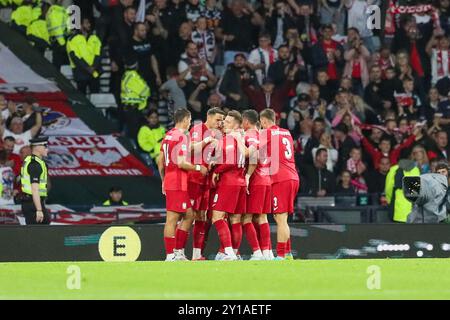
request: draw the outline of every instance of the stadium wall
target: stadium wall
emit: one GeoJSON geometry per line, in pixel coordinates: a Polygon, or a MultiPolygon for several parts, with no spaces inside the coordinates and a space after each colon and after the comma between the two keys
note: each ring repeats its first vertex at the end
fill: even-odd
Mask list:
{"type": "MultiPolygon", "coordinates": [[[[0,242],[6,244],[0,250],[0,262],[97,261],[141,261],[164,260],[163,225],[135,225],[133,226],[29,226],[25,227],[3,226],[0,235],[0,242]]],[[[302,259],[407,258],[450,258],[450,225],[411,225],[389,224],[354,225],[319,225],[291,224],[292,246],[294,257],[302,259]]],[[[213,259],[220,244],[213,229],[204,252],[209,259],[213,259]]],[[[245,259],[250,251],[244,238],[241,252],[245,259]]],[[[275,240],[276,227],[272,225],[272,240],[275,240]]],[[[191,248],[189,243],[187,252],[190,257],[191,248]]]]}

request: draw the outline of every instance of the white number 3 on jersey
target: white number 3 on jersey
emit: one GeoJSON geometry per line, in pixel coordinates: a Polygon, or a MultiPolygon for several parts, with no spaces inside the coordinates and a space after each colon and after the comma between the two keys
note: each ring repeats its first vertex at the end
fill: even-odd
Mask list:
{"type": "Polygon", "coordinates": [[[290,142],[288,138],[283,137],[282,139],[282,143],[285,147],[286,151],[285,152],[285,158],[289,160],[290,159],[292,158],[292,147],[290,142]]]}

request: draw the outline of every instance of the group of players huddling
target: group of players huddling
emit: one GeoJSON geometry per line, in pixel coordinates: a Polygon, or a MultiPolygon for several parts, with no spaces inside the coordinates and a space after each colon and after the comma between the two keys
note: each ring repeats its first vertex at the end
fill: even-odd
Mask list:
{"type": "Polygon", "coordinates": [[[218,108],[208,110],[206,123],[197,123],[188,131],[191,126],[191,113],[185,109],[177,110],[174,115],[175,127],[169,131],[162,142],[158,165],[163,183],[162,190],[166,197],[166,207],[167,213],[164,231],[164,240],[166,251],[166,261],[188,260],[184,252],[190,229],[193,225],[193,253],[192,260],[205,260],[203,253],[207,235],[212,224],[217,231],[220,241],[220,248],[215,260],[240,260],[239,250],[244,232],[253,253],[250,260],[282,260],[292,258],[290,243],[290,230],[288,224],[288,215],[294,211],[294,202],[299,186],[299,179],[295,166],[292,137],[289,131],[276,126],[276,113],[271,109],[265,109],[259,114],[253,110],[246,110],[242,114],[236,111],[225,112],[218,108]],[[267,214],[273,214],[277,225],[277,258],[273,256],[267,214]]]}

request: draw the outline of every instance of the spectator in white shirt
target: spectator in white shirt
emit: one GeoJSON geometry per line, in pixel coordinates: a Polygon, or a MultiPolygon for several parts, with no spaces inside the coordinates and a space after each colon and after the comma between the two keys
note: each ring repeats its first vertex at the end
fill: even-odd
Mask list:
{"type": "Polygon", "coordinates": [[[259,47],[251,51],[250,56],[249,54],[248,62],[255,72],[259,84],[262,85],[263,81],[267,78],[270,65],[277,61],[278,57],[278,53],[271,45],[271,39],[270,35],[266,34],[261,34],[258,39],[259,43],[259,47]]]}
{"type": "Polygon", "coordinates": [[[0,127],[0,131],[3,139],[8,136],[12,136],[15,140],[15,144],[13,152],[19,154],[22,148],[29,145],[29,140],[33,138],[37,135],[40,130],[42,126],[42,114],[38,113],[36,117],[36,123],[31,129],[24,132],[23,122],[22,118],[18,116],[14,116],[11,120],[9,128],[0,127]]]}

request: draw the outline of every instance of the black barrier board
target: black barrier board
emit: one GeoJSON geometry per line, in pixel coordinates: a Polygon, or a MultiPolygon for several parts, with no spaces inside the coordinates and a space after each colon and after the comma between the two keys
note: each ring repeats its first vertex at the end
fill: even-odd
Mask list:
{"type": "MultiPolygon", "coordinates": [[[[4,244],[0,250],[0,262],[61,261],[143,261],[164,260],[163,225],[143,225],[141,226],[8,226],[0,227],[0,242],[4,244]]],[[[292,249],[295,258],[306,259],[384,258],[443,258],[450,257],[450,225],[410,225],[388,224],[353,225],[317,225],[291,224],[292,249]]],[[[205,255],[212,260],[219,246],[215,229],[211,227],[205,255]]],[[[244,238],[241,252],[244,258],[249,257],[250,251],[244,238]]],[[[276,226],[271,225],[272,241],[275,248],[276,234],[276,226]]],[[[189,243],[187,251],[189,257],[191,248],[189,243]]]]}

